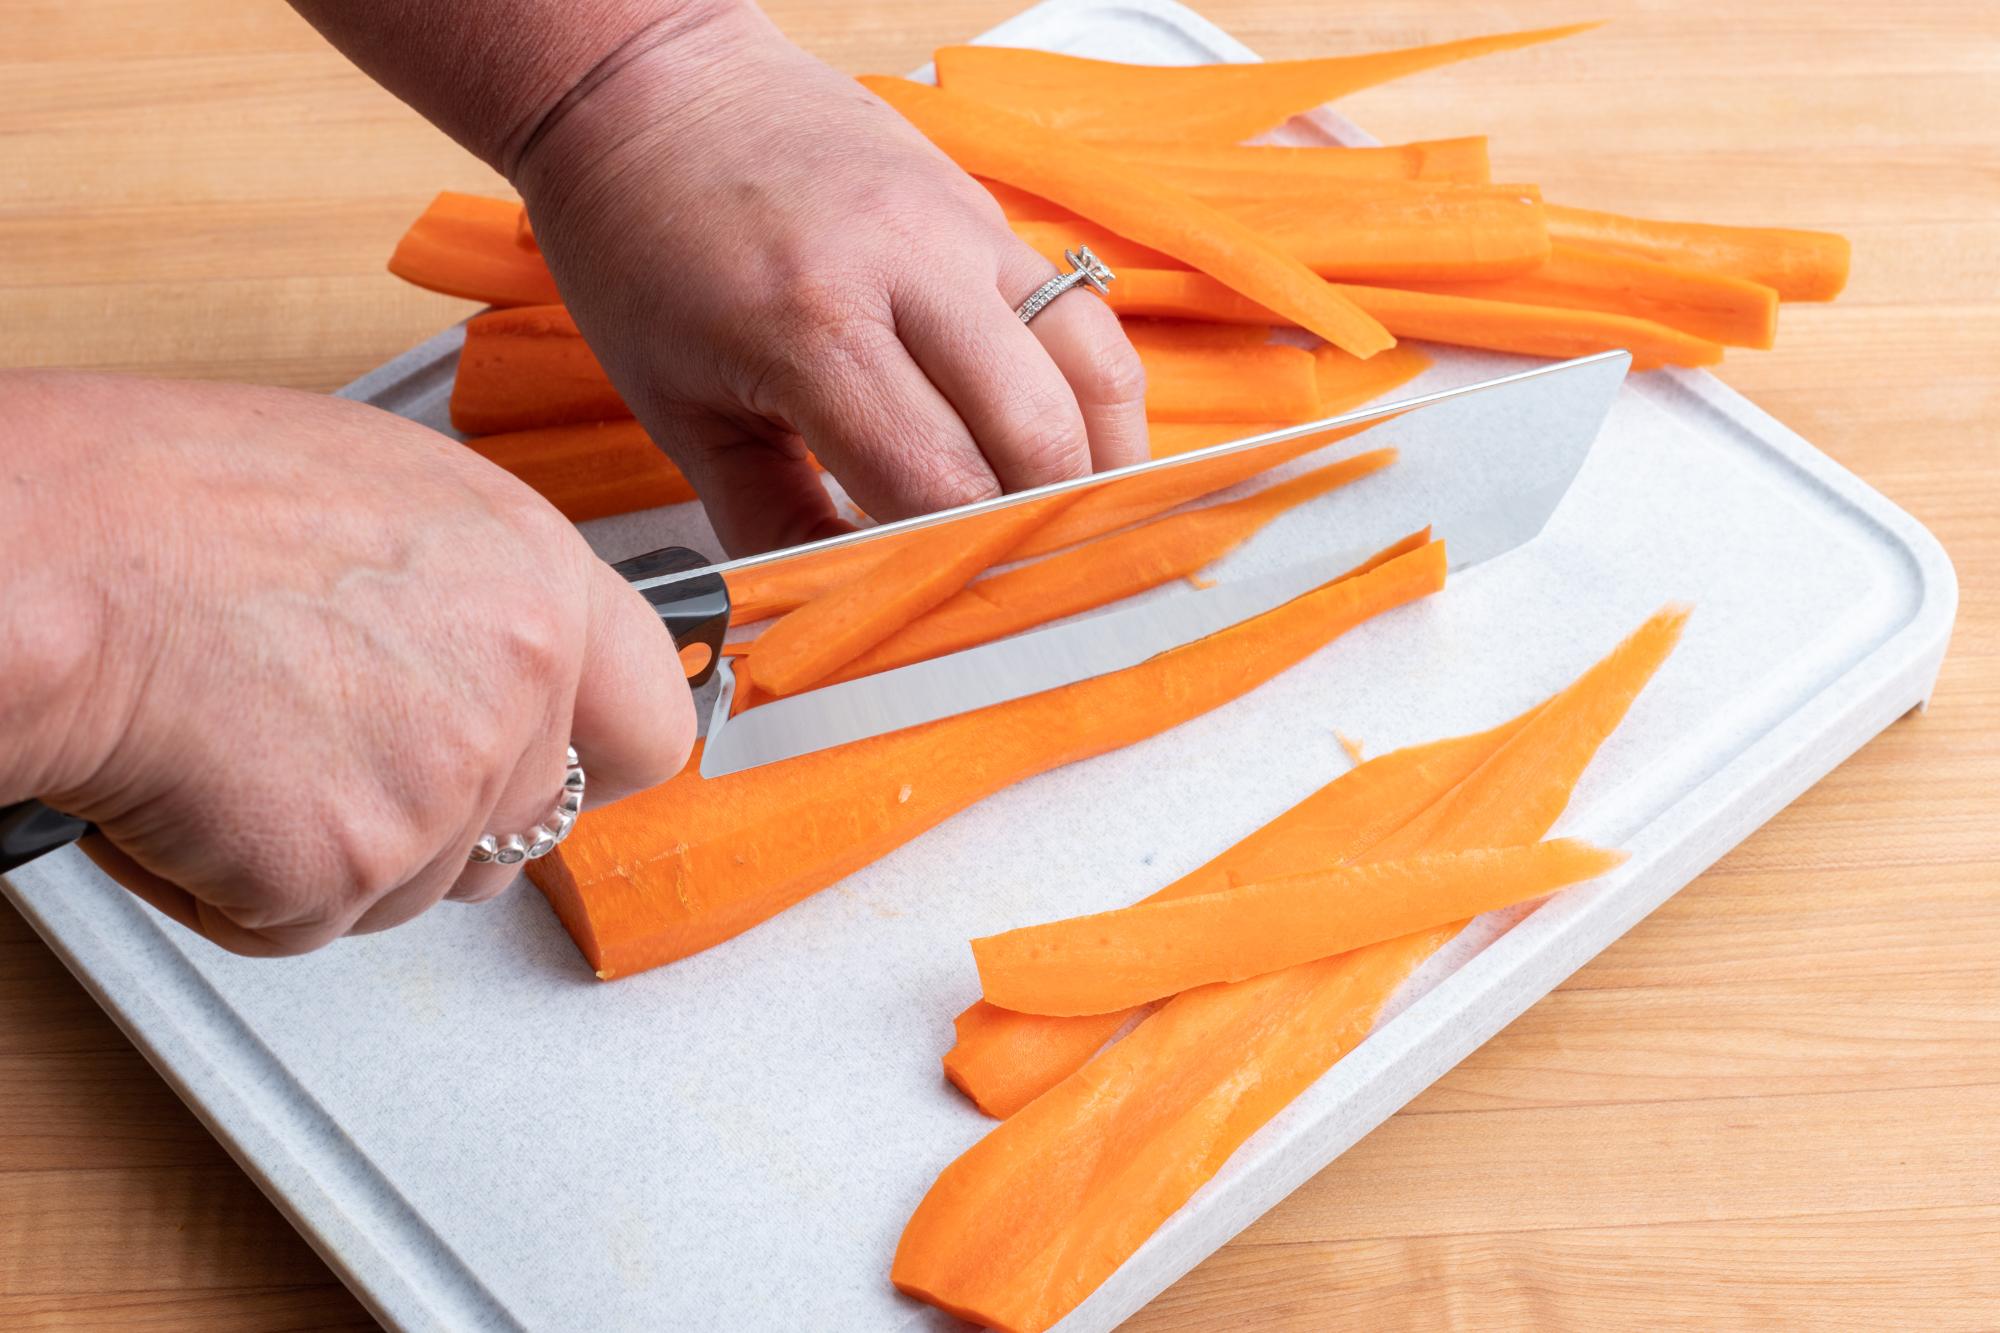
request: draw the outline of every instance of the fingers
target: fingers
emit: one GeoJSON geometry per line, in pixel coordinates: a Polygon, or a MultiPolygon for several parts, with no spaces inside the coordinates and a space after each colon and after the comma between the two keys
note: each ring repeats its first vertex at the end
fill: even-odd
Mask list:
{"type": "MultiPolygon", "coordinates": [[[[692,698],[672,637],[644,597],[630,588],[608,565],[592,561],[587,636],[568,740],[578,750],[587,778],[587,805],[596,806],[661,784],[682,770],[691,752],[697,726],[692,698]]],[[[563,738],[556,738],[556,754],[560,758],[563,738]]],[[[553,775],[560,784],[560,764],[553,775]]]]}
{"type": "Polygon", "coordinates": [[[493,809],[474,821],[479,827],[462,830],[460,837],[412,882],[383,897],[355,923],[355,933],[385,929],[421,914],[441,898],[473,903],[487,901],[507,889],[523,871],[522,864],[476,863],[468,859],[471,845],[488,832],[501,842],[515,834],[525,835],[552,817],[562,790],[569,745],[557,737],[540,737],[523,753],[493,809]]]}
{"type": "Polygon", "coordinates": [[[706,440],[690,439],[682,465],[696,489],[724,550],[738,556],[797,545],[846,532],[851,526],[839,518],[801,440],[791,435],[772,438],[739,433],[720,422],[693,429],[712,437],[706,440]]]}
{"type": "MultiPolygon", "coordinates": [[[[1145,371],[1111,308],[1092,291],[1085,289],[1067,293],[1046,307],[1025,329],[1038,341],[1066,381],[1087,432],[1090,465],[1098,472],[1142,462],[1149,456],[1144,399],[1145,371]]],[[[1026,245],[1010,249],[1002,260],[1001,293],[1016,305],[1054,270],[1026,245]]]]}

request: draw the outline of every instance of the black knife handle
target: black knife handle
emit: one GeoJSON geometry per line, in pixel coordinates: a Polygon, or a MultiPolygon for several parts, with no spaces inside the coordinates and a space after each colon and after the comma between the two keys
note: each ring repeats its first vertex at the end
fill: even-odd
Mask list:
{"type": "MultiPolygon", "coordinates": [[[[670,631],[691,687],[707,683],[718,662],[729,619],[729,594],[721,575],[707,575],[641,591],[670,631]]],[[[93,827],[86,821],[65,815],[34,799],[0,807],[0,875],[79,839],[93,827]]],[[[613,566],[628,582],[701,568],[711,562],[688,548],[668,547],[620,562],[613,566]]]]}

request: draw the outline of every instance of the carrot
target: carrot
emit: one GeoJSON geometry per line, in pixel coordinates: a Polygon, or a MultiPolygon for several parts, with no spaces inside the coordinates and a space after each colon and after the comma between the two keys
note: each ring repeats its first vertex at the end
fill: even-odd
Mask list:
{"type": "Polygon", "coordinates": [[[1500,34],[1369,54],[1259,63],[1152,66],[1088,59],[1035,50],[987,46],[945,46],[934,52],[939,83],[948,91],[1034,120],[1053,131],[1123,141],[1235,144],[1346,94],[1446,64],[1562,38],[1598,26],[1588,23],[1500,34]]]}
{"type": "Polygon", "coordinates": [[[494,305],[543,305],[560,301],[554,280],[540,254],[515,243],[523,212],[517,203],[446,191],[436,196],[398,242],[387,265],[390,272],[420,287],[494,305]]]}
{"type": "Polygon", "coordinates": [[[723,575],[730,595],[732,623],[746,624],[785,613],[875,567],[890,554],[889,543],[878,541],[782,557],[769,563],[727,572],[723,575]]]}
{"type": "Polygon", "coordinates": [[[1269,419],[1292,423],[1308,422],[1322,415],[1314,354],[1295,346],[1273,343],[1250,346],[1172,347],[1159,342],[1135,343],[1146,373],[1145,409],[1150,421],[1196,421],[1269,419]]]}
{"type": "Polygon", "coordinates": [[[1101,225],[1073,217],[1062,221],[1011,220],[1009,225],[1017,237],[1063,271],[1069,271],[1064,252],[1087,246],[1099,261],[1114,272],[1123,266],[1176,268],[1182,266],[1170,256],[1131,241],[1101,225]]]}
{"type": "Polygon", "coordinates": [[[525,482],[574,522],[686,502],[696,498],[693,486],[634,420],[549,427],[476,437],[467,441],[467,446],[525,482]]]}
{"type": "Polygon", "coordinates": [[[1322,183],[1381,180],[1415,180],[1463,184],[1485,184],[1491,180],[1486,139],[1482,135],[1375,147],[1306,147],[1143,141],[1103,144],[1113,155],[1159,169],[1167,182],[1204,198],[1220,193],[1240,198],[1287,192],[1322,183]]]}
{"type": "Polygon", "coordinates": [[[980,799],[1027,777],[1155,735],[1241,695],[1376,614],[1431,593],[1443,585],[1445,561],[1441,544],[1433,543],[1367,572],[1337,581],[1266,614],[1128,669],[898,732],[705,781],[693,765],[664,785],[584,815],[558,851],[530,864],[532,877],[601,978],[617,977],[672,961],[734,936],[894,849],[980,799]]]}
{"type": "Polygon", "coordinates": [[[1077,216],[1071,211],[1017,186],[975,175],[975,179],[992,195],[1009,221],[1034,221],[1057,222],[1074,220],[1077,216]]]}
{"type": "Polygon", "coordinates": [[[1551,238],[1581,247],[1630,255],[1754,282],[1775,289],[1783,300],[1827,301],[1843,290],[1849,271],[1852,247],[1843,235],[1816,231],[1652,220],[1550,204],[1545,208],[1551,238]]]}
{"type": "MultiPolygon", "coordinates": [[[[1178,994],[1124,1037],[1005,1121],[943,1171],[906,1226],[890,1272],[898,1289],[960,1316],[1002,1330],[1046,1330],[1094,1290],[1252,1134],[1365,1037],[1384,1003],[1420,963],[1457,933],[1456,922],[1242,981],[1200,987],[1178,994]]],[[[1381,860],[1530,841],[1545,834],[1585,766],[1676,641],[1685,613],[1669,610],[1650,621],[1598,665],[1539,709],[1451,792],[1361,855],[1381,860]]]]}
{"type": "Polygon", "coordinates": [[[1529,185],[1460,186],[1402,182],[1331,182],[1314,190],[1241,196],[1207,196],[1208,201],[1242,221],[1322,277],[1377,283],[1497,278],[1531,269],[1548,259],[1550,244],[1539,191],[1529,185]]]}
{"type": "MultiPolygon", "coordinates": [[[[1138,319],[1121,321],[1124,333],[1137,350],[1162,349],[1170,351],[1230,350],[1264,345],[1270,341],[1271,327],[1201,321],[1138,319]]],[[[1353,359],[1356,366],[1372,366],[1383,358],[1379,357],[1366,360],[1353,359]]]]}
{"type": "Polygon", "coordinates": [[[915,619],[828,678],[829,683],[871,675],[994,640],[1054,620],[1100,607],[1184,576],[1214,563],[1283,513],[1311,499],[1384,468],[1394,461],[1394,450],[1376,450],[1319,468],[1241,499],[1162,518],[972,583],[947,601],[915,619]]]}
{"type": "Polygon", "coordinates": [[[904,79],[868,75],[863,81],[969,172],[1025,188],[1137,243],[1163,252],[1222,281],[1338,346],[1364,358],[1393,345],[1394,339],[1294,259],[1246,224],[1188,195],[1160,184],[1150,173],[1031,120],[904,79]]]}
{"type": "Polygon", "coordinates": [[[1565,838],[1510,847],[1414,856],[1410,859],[1341,865],[1202,895],[1165,900],[1033,926],[971,941],[985,1001],[1018,1012],[1064,1016],[1117,1013],[1203,985],[1242,980],[1526,902],[1611,869],[1625,856],[1565,838]]]}
{"type": "Polygon", "coordinates": [[[463,433],[479,435],[585,422],[629,418],[633,415],[616,392],[565,307],[545,305],[488,311],[469,320],[450,400],[451,423],[463,433]]]}
{"type": "Polygon", "coordinates": [[[1714,272],[1613,252],[1560,243],[1552,245],[1548,260],[1536,269],[1500,279],[1459,282],[1402,284],[1416,290],[1541,306],[1596,310],[1650,320],[1724,345],[1769,349],[1775,340],[1779,294],[1768,286],[1714,272]]]}
{"type": "Polygon", "coordinates": [[[1038,501],[1006,507],[980,517],[887,539],[897,545],[881,562],[781,617],[758,637],[749,655],[760,690],[777,698],[811,687],[951,597],[1002,557],[1061,506],[1038,501]]]}
{"type": "MultiPolygon", "coordinates": [[[[1341,289],[1401,337],[1531,355],[1565,357],[1621,348],[1631,350],[1642,369],[1664,364],[1699,366],[1719,363],[1723,350],[1720,345],[1649,320],[1598,311],[1527,305],[1433,292],[1353,285],[1341,289]]],[[[1107,300],[1123,316],[1171,317],[1245,323],[1269,323],[1277,316],[1200,274],[1167,270],[1121,269],[1107,300]]]]}
{"type": "Polygon", "coordinates": [[[1284,423],[1266,422],[1149,422],[1150,456],[1156,459],[1168,457],[1285,428],[1284,423]]]}
{"type": "Polygon", "coordinates": [[[1322,416],[1334,416],[1359,407],[1411,381],[1432,365],[1430,358],[1418,349],[1400,347],[1364,362],[1327,344],[1314,350],[1316,379],[1322,416]]]}

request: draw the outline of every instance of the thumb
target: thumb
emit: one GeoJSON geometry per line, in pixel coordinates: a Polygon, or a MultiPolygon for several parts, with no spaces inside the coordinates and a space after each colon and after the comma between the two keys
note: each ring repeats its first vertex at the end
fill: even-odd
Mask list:
{"type": "Polygon", "coordinates": [[[593,560],[586,645],[571,724],[571,740],[586,771],[588,804],[595,806],[658,785],[680,771],[691,752],[696,730],[693,702],[672,637],[649,604],[607,565],[593,560]]]}

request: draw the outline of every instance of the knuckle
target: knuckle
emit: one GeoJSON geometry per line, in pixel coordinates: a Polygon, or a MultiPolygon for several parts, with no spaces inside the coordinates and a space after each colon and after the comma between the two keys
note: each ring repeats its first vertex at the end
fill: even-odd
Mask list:
{"type": "Polygon", "coordinates": [[[1103,340],[1094,347],[1089,355],[1079,392],[1096,404],[1107,406],[1142,402],[1146,391],[1147,377],[1143,362],[1129,341],[1122,336],[1103,340]]]}
{"type": "Polygon", "coordinates": [[[1073,401],[1058,401],[1052,395],[1026,403],[1014,419],[1016,423],[1006,442],[1008,451],[1017,466],[1039,478],[1057,480],[1083,475],[1088,471],[1088,443],[1082,416],[1073,401]]]}

